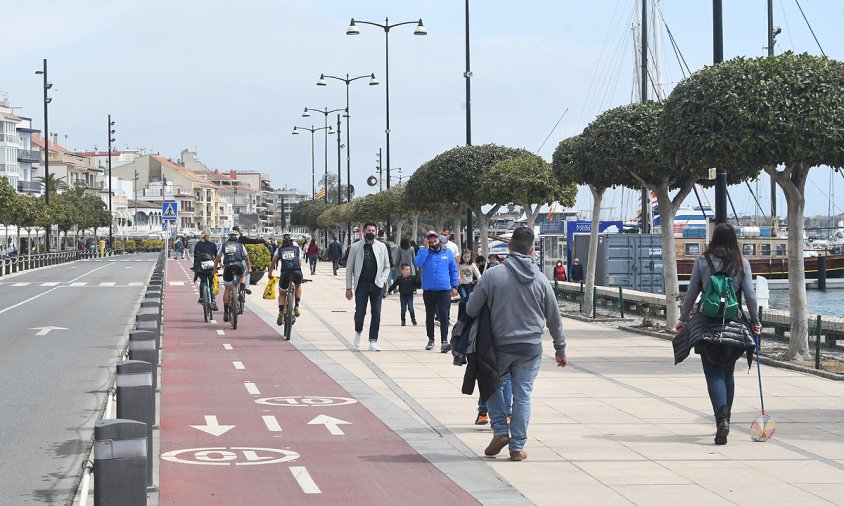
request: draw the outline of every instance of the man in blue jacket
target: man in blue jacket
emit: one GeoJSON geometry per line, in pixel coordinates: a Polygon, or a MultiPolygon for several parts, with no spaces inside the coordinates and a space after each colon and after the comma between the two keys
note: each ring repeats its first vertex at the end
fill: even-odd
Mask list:
{"type": "Polygon", "coordinates": [[[422,281],[423,297],[426,313],[426,327],[428,339],[426,350],[431,350],[434,345],[434,319],[435,313],[439,316],[441,336],[441,353],[449,352],[451,347],[448,341],[448,327],[451,298],[456,296],[459,283],[456,261],[451,251],[441,246],[439,236],[435,231],[431,230],[426,235],[425,247],[420,248],[413,263],[422,271],[422,281]]]}

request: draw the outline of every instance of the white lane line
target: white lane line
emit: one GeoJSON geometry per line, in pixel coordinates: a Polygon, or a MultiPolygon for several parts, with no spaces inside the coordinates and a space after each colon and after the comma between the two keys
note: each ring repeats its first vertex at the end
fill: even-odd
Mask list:
{"type": "Polygon", "coordinates": [[[79,287],[86,286],[87,284],[87,282],[74,282],[69,284],[70,287],[79,287]]]}
{"type": "Polygon", "coordinates": [[[15,287],[22,287],[27,286],[31,283],[29,282],[16,282],[18,283],[14,283],[10,286],[15,287]]]}
{"type": "Polygon", "coordinates": [[[263,415],[262,418],[267,428],[271,432],[281,432],[282,429],[278,421],[275,416],[271,415],[263,415]]]}
{"type": "Polygon", "coordinates": [[[171,281],[167,284],[169,284],[169,286],[183,286],[185,282],[181,281],[171,281]]]}
{"type": "Polygon", "coordinates": [[[45,282],[40,284],[40,286],[45,287],[51,287],[58,286],[59,284],[59,282],[45,282]]]}
{"type": "Polygon", "coordinates": [[[98,285],[101,286],[114,286],[117,284],[114,282],[102,282],[98,285]]]}
{"type": "Polygon", "coordinates": [[[243,363],[239,361],[235,361],[234,360],[233,365],[236,370],[245,370],[245,367],[243,363]]]}
{"type": "Polygon", "coordinates": [[[137,286],[143,286],[144,283],[142,282],[130,282],[129,281],[128,286],[132,287],[137,286]]]}
{"type": "Polygon", "coordinates": [[[18,303],[0,310],[0,314],[10,310],[18,307],[26,303],[38,298],[51,292],[58,289],[60,287],[53,287],[46,291],[24,300],[18,303]]]}
{"type": "Polygon", "coordinates": [[[232,351],[233,349],[232,345],[230,344],[222,344],[223,348],[228,351],[232,351]]]}
{"type": "Polygon", "coordinates": [[[301,466],[291,466],[289,469],[304,493],[309,494],[320,494],[321,491],[313,480],[305,467],[301,466]]]}
{"type": "Polygon", "coordinates": [[[218,322],[214,319],[209,320],[210,322],[211,323],[216,325],[217,323],[218,322]]]}
{"type": "Polygon", "coordinates": [[[251,382],[245,382],[244,385],[248,393],[252,394],[253,395],[260,395],[260,392],[255,383],[251,382]]]}
{"type": "Polygon", "coordinates": [[[216,330],[216,331],[218,335],[223,336],[225,335],[225,331],[221,329],[216,330]]]}

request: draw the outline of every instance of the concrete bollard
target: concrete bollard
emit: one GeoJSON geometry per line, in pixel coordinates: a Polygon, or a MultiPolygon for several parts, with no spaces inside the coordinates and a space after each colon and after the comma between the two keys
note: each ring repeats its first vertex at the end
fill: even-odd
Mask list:
{"type": "Polygon", "coordinates": [[[141,307],[136,315],[136,322],[145,321],[152,321],[161,319],[161,312],[159,308],[153,307],[141,307]]]}
{"type": "Polygon", "coordinates": [[[158,333],[142,330],[134,330],[129,333],[128,356],[129,360],[134,360],[146,362],[152,364],[152,386],[154,391],[158,389],[157,380],[157,367],[159,363],[159,351],[157,344],[158,333]]]}
{"type": "Polygon", "coordinates": [[[122,419],[96,420],[94,432],[95,437],[94,448],[94,473],[96,477],[96,485],[94,489],[94,505],[107,506],[117,504],[128,506],[145,506],[147,502],[146,488],[148,453],[148,431],[145,423],[122,419]]]}
{"type": "Polygon", "coordinates": [[[152,486],[152,429],[155,422],[155,400],[153,386],[153,367],[152,363],[135,360],[125,360],[117,363],[117,373],[115,382],[117,393],[117,417],[122,419],[135,420],[146,424],[147,449],[146,454],[147,458],[146,481],[147,486],[152,486]]]}

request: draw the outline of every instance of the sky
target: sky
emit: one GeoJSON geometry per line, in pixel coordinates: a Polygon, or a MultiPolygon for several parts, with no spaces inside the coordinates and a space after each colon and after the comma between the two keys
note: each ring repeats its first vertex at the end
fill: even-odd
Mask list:
{"type": "MultiPolygon", "coordinates": [[[[216,0],[76,0],[69,2],[32,0],[4,4],[0,43],[6,48],[0,68],[0,91],[8,92],[16,113],[33,119],[35,128],[43,128],[42,81],[35,73],[47,57],[52,100],[49,111],[50,132],[58,133],[61,144],[77,150],[106,149],[108,113],[113,116],[117,149],[142,147],[175,159],[184,148],[196,151],[201,162],[221,170],[258,170],[271,175],[273,185],[311,191],[311,134],[291,136],[292,127],[323,127],[323,114],[302,118],[303,108],[345,108],[346,85],[333,79],[324,88],[314,85],[321,74],[355,77],[375,73],[380,86],[369,86],[364,78],[349,85],[350,139],[346,147],[346,123],[342,122],[342,180],[346,179],[346,150],[350,154],[352,182],[358,194],[374,192],[365,182],[375,171],[378,149],[382,149],[386,168],[385,30],[359,23],[360,36],[344,35],[351,18],[379,23],[423,20],[428,36],[413,36],[415,24],[392,28],[389,33],[391,164],[393,181],[404,180],[419,166],[443,151],[466,143],[465,50],[465,2],[456,0],[254,0],[246,3],[216,0]]],[[[549,161],[557,142],[579,132],[602,111],[637,100],[632,25],[636,16],[633,0],[529,0],[471,0],[470,13],[472,144],[493,143],[532,150],[549,161]]],[[[774,51],[821,53],[797,7],[799,1],[821,45],[829,56],[844,61],[844,4],[841,0],[774,0],[774,24],[783,27],[774,51]]],[[[692,72],[712,63],[712,1],[662,0],[662,16],[692,72]]],[[[766,55],[766,0],[724,0],[724,58],[766,55]]],[[[828,214],[831,190],[835,213],[844,212],[844,176],[817,167],[808,182],[806,215],[828,214]]],[[[684,77],[663,25],[659,52],[666,93],[684,77]]],[[[635,214],[636,194],[617,190],[604,199],[605,216],[628,218],[635,214]]],[[[729,189],[738,214],[755,213],[755,205],[746,186],[729,189]]],[[[315,133],[316,182],[325,169],[325,139],[322,131],[315,133]]],[[[765,213],[770,209],[768,178],[750,185],[758,193],[765,213]]],[[[338,171],[337,143],[333,134],[328,141],[328,172],[338,171]]],[[[579,192],[576,209],[592,208],[588,191],[579,192]]],[[[785,200],[779,191],[778,208],[784,217],[785,200]]]]}

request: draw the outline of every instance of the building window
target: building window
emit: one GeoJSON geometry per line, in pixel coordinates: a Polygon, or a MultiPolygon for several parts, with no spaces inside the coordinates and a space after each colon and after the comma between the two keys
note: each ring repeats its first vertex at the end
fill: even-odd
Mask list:
{"type": "Polygon", "coordinates": [[[750,243],[744,243],[742,246],[742,252],[743,256],[755,256],[756,254],[756,244],[750,243]]]}
{"type": "Polygon", "coordinates": [[[762,256],[771,256],[771,244],[769,243],[762,243],[760,247],[762,251],[760,251],[762,256]]]}
{"type": "Polygon", "coordinates": [[[776,244],[776,256],[786,256],[786,244],[776,244]]]}
{"type": "Polygon", "coordinates": [[[690,242],[685,244],[685,256],[698,256],[700,253],[700,243],[692,243],[690,242]]]}

